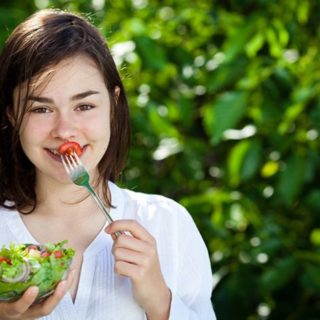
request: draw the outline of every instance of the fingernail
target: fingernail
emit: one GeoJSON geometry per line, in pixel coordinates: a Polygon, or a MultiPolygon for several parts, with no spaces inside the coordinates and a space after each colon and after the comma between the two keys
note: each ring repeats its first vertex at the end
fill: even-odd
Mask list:
{"type": "Polygon", "coordinates": [[[29,290],[29,294],[32,295],[36,296],[38,294],[39,290],[39,288],[35,286],[31,287],[29,290]]]}
{"type": "Polygon", "coordinates": [[[61,282],[59,286],[59,290],[62,290],[63,292],[66,291],[67,284],[65,280],[61,282]]]}

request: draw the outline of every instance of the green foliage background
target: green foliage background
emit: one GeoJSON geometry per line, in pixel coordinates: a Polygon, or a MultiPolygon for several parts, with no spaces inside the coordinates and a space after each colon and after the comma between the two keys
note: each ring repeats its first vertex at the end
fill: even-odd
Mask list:
{"type": "Polygon", "coordinates": [[[107,37],[123,77],[129,97],[133,127],[132,149],[128,166],[122,177],[122,183],[131,188],[147,192],[164,194],[182,203],[192,214],[207,244],[211,257],[215,283],[212,299],[219,320],[296,319],[311,320],[320,319],[320,208],[319,165],[320,97],[319,20],[320,2],[316,0],[222,0],[218,1],[198,0],[130,0],[105,1],[23,0],[0,0],[0,38],[1,44],[15,25],[39,7],[56,7],[78,11],[88,15],[107,37]]]}

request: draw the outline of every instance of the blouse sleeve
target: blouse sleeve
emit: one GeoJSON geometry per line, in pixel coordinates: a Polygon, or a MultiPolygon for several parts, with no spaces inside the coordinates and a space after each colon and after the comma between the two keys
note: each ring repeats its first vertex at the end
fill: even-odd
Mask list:
{"type": "Polygon", "coordinates": [[[207,248],[190,214],[182,207],[179,204],[177,209],[180,211],[177,234],[180,235],[176,239],[178,243],[178,266],[177,271],[178,279],[174,288],[170,288],[172,293],[172,298],[169,320],[216,320],[211,300],[211,296],[213,287],[213,280],[211,266],[207,248]]]}

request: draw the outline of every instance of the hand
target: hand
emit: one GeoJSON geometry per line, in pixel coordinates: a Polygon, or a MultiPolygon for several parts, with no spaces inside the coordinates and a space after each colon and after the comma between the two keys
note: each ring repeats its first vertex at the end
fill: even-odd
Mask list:
{"type": "Polygon", "coordinates": [[[60,282],[56,288],[53,294],[51,295],[43,301],[34,305],[31,304],[36,300],[38,293],[39,289],[35,286],[28,288],[21,298],[19,300],[12,302],[0,302],[0,319],[3,320],[32,320],[41,317],[49,315],[57,305],[69,289],[73,281],[74,276],[74,272],[72,270],[68,275],[67,279],[60,282]]]}
{"type": "Polygon", "coordinates": [[[120,275],[129,277],[132,282],[133,295],[138,304],[144,309],[149,320],[154,319],[168,319],[171,300],[171,293],[165,282],[161,272],[157,249],[156,241],[150,233],[137,222],[133,220],[117,220],[111,224],[106,228],[106,232],[111,235],[114,241],[112,250],[115,260],[115,272],[120,275]],[[113,234],[118,231],[127,231],[131,234],[122,234],[117,237],[113,234]]]}

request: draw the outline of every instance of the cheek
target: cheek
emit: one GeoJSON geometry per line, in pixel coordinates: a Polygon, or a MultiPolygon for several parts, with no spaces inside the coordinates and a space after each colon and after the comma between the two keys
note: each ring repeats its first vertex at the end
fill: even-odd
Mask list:
{"type": "Polygon", "coordinates": [[[91,140],[95,142],[96,148],[97,153],[98,151],[99,157],[102,157],[105,153],[108,147],[110,139],[110,128],[109,123],[99,121],[96,125],[91,127],[92,128],[88,128],[87,132],[89,135],[89,140],[91,140]]]}
{"type": "Polygon", "coordinates": [[[37,127],[32,125],[32,122],[27,119],[22,122],[22,123],[19,134],[21,142],[32,140],[32,137],[36,138],[39,134],[39,130],[37,130],[37,127]]]}
{"type": "Polygon", "coordinates": [[[95,119],[95,121],[87,122],[86,128],[86,132],[94,139],[94,138],[105,139],[109,139],[110,135],[110,126],[109,119],[107,120],[104,119],[106,118],[97,118],[99,119],[95,119]]]}
{"type": "Polygon", "coordinates": [[[23,121],[23,122],[19,133],[21,145],[24,150],[29,148],[28,147],[31,145],[36,145],[42,141],[43,141],[43,138],[47,136],[49,127],[48,125],[43,123],[35,122],[29,119],[27,119],[23,121]]]}

